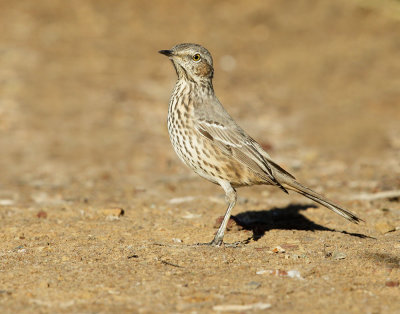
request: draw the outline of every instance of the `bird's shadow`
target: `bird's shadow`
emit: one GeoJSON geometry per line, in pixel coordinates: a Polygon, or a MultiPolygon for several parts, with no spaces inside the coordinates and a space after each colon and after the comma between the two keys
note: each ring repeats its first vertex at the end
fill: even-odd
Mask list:
{"type": "Polygon", "coordinates": [[[253,233],[252,239],[256,241],[263,237],[267,231],[274,229],[289,230],[323,231],[337,232],[360,238],[372,238],[366,235],[358,233],[351,233],[344,231],[340,231],[322,226],[313,222],[300,213],[309,208],[318,208],[314,205],[291,204],[285,207],[276,207],[269,210],[253,211],[247,211],[231,217],[235,222],[245,230],[251,230],[253,233]]]}

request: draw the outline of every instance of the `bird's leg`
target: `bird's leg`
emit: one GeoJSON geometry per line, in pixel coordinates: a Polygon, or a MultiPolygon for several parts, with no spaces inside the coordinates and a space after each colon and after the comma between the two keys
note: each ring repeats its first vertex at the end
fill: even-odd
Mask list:
{"type": "Polygon", "coordinates": [[[215,246],[219,246],[223,243],[223,239],[227,224],[229,220],[231,215],[231,211],[235,205],[236,204],[237,196],[235,189],[231,186],[229,182],[223,182],[219,183],[224,190],[226,194],[226,200],[228,204],[229,204],[226,212],[222,222],[214,238],[210,243],[210,245],[215,246]]]}

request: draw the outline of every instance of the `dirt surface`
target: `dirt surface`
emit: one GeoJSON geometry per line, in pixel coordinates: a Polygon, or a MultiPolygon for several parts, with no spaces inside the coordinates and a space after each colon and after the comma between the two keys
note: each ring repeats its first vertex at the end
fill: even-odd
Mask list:
{"type": "Polygon", "coordinates": [[[313,313],[398,313],[400,306],[400,139],[400,7],[397,1],[210,1],[47,1],[0,1],[0,312],[5,313],[207,312],[264,311],[274,313],[308,312],[313,313]],[[191,244],[210,241],[215,233],[216,220],[225,213],[226,206],[222,189],[196,176],[179,161],[172,150],[166,128],[167,105],[176,77],[170,61],[156,52],[182,42],[197,42],[208,48],[214,56],[216,93],[231,115],[287,169],[305,184],[335,200],[364,219],[365,223],[356,225],[298,195],[286,195],[272,186],[239,189],[239,201],[233,212],[235,216],[225,237],[227,243],[240,242],[238,246],[216,248],[191,244]]]}

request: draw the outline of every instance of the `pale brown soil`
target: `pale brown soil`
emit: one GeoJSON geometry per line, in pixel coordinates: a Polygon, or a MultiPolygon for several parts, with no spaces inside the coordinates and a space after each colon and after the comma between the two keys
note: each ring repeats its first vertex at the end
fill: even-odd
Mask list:
{"type": "Polygon", "coordinates": [[[400,197],[363,200],[360,195],[400,189],[400,5],[398,1],[211,1],[4,1],[0,6],[0,313],[43,313],[210,312],[226,309],[225,305],[243,305],[242,312],[252,311],[252,303],[271,304],[264,311],[274,313],[398,313],[400,308],[400,197]],[[222,189],[198,177],[181,164],[171,148],[166,128],[166,118],[169,96],[175,81],[175,73],[169,61],[156,52],[182,42],[200,42],[213,53],[216,72],[214,86],[221,101],[242,127],[261,143],[280,164],[295,174],[300,181],[335,200],[364,219],[365,223],[355,225],[304,198],[268,186],[239,189],[239,201],[233,212],[239,225],[233,224],[225,239],[229,243],[241,241],[238,247],[217,248],[191,245],[211,240],[216,230],[214,224],[226,209],[222,189]],[[120,217],[114,216],[112,209],[119,207],[126,213],[120,217]]]}

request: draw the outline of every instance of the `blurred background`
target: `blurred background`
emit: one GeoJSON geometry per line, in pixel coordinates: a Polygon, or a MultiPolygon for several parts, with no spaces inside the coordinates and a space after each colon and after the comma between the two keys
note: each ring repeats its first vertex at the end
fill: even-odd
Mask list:
{"type": "Polygon", "coordinates": [[[273,311],[289,313],[301,307],[305,312],[366,313],[398,313],[400,202],[400,2],[393,0],[352,0],[140,1],[70,0],[0,1],[0,313],[63,312],[81,313],[106,312],[152,313],[211,312],[215,305],[272,303],[273,311]],[[222,189],[200,178],[180,162],[171,147],[166,125],[169,98],[176,80],[176,74],[169,60],[157,52],[183,42],[201,43],[213,54],[215,69],[214,89],[221,102],[238,123],[270,153],[274,159],[303,183],[333,199],[364,219],[366,224],[354,225],[298,195],[285,195],[278,189],[263,186],[241,189],[233,214],[242,219],[241,227],[233,222],[225,237],[227,243],[242,241],[238,249],[190,246],[195,243],[210,241],[226,208],[222,189]],[[300,275],[296,279],[285,276],[293,270],[300,275]]]}
{"type": "Polygon", "coordinates": [[[62,198],[80,198],[82,194],[96,196],[96,191],[103,189],[118,199],[121,190],[128,194],[192,174],[177,159],[170,145],[166,127],[168,101],[177,76],[170,62],[156,52],[182,42],[194,42],[204,45],[213,54],[215,66],[214,89],[229,113],[282,164],[306,178],[311,170],[320,175],[356,176],[361,179],[388,179],[391,184],[398,181],[400,137],[400,19],[398,1],[311,1],[175,1],[43,1],[0,1],[0,193],[2,198],[29,202],[33,199],[29,191],[38,189],[57,194],[62,198]]]}

